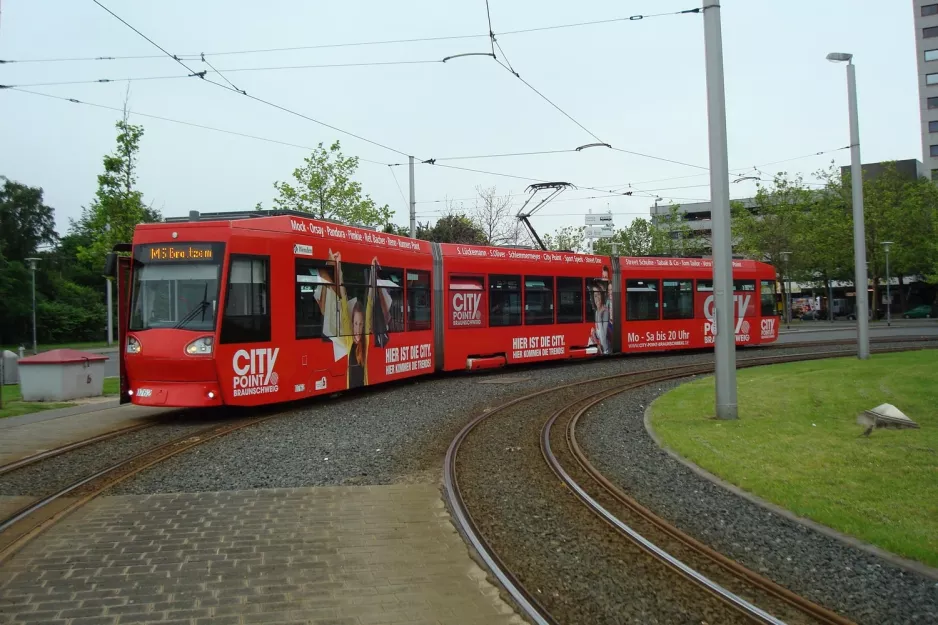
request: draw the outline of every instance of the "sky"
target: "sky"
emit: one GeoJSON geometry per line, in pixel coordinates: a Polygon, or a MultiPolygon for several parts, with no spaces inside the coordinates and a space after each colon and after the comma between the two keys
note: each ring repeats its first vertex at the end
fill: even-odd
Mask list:
{"type": "MultiPolygon", "coordinates": [[[[512,195],[514,208],[520,208],[532,181],[563,181],[575,184],[531,219],[540,234],[583,223],[585,213],[613,211],[616,228],[647,215],[654,201],[681,203],[709,200],[706,84],[702,14],[669,14],[699,6],[699,0],[582,0],[578,2],[488,0],[499,59],[564,112],[560,111],[488,56],[467,56],[440,62],[449,55],[490,52],[485,0],[315,3],[298,0],[100,1],[171,54],[200,55],[221,73],[206,76],[299,114],[291,114],[196,78],[91,0],[0,0],[0,60],[0,85],[113,79],[111,83],[23,86],[30,91],[116,109],[100,108],[8,89],[0,90],[0,175],[44,190],[61,235],[94,197],[103,156],[115,149],[116,123],[128,89],[131,111],[292,144],[288,146],[133,114],[132,122],[143,125],[138,182],[146,200],[167,215],[252,209],[258,201],[270,208],[276,181],[288,181],[315,145],[340,140],[344,154],[363,158],[356,176],[367,195],[395,210],[395,223],[408,224],[408,175],[406,155],[438,164],[417,164],[415,176],[418,222],[435,221],[450,203],[472,207],[477,186],[512,195]],[[24,62],[37,59],[153,55],[157,58],[86,61],[24,62]],[[647,18],[520,33],[514,31],[635,16],[647,18]],[[335,44],[474,35],[460,39],[352,46],[335,44]],[[454,157],[557,150],[561,153],[442,161],[454,157]],[[598,138],[616,148],[657,158],[600,148],[571,151],[598,138]],[[603,197],[611,187],[634,194],[603,197]],[[346,65],[297,69],[269,68],[311,65],[346,65]],[[242,52],[301,47],[277,52],[242,52]]],[[[853,52],[857,73],[862,162],[922,158],[912,1],[904,0],[723,0],[721,9],[730,168],[770,177],[779,171],[809,176],[823,166],[849,164],[849,140],[845,67],[824,60],[831,51],[853,52]],[[820,152],[825,154],[765,165],[820,152]]],[[[733,198],[754,195],[755,181],[730,184],[733,198]]],[[[185,63],[196,73],[211,67],[197,58],[185,63]]]]}

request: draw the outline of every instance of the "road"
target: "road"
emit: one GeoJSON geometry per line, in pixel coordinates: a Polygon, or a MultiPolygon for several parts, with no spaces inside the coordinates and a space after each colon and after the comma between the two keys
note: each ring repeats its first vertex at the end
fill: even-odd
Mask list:
{"type": "MultiPolygon", "coordinates": [[[[857,335],[856,322],[852,321],[837,321],[833,322],[821,321],[813,322],[809,321],[796,324],[789,331],[783,323],[779,336],[778,343],[783,344],[812,341],[855,339],[857,335]]],[[[870,338],[913,336],[921,336],[938,337],[938,320],[922,320],[893,320],[892,325],[888,326],[883,322],[870,323],[870,338]]]]}

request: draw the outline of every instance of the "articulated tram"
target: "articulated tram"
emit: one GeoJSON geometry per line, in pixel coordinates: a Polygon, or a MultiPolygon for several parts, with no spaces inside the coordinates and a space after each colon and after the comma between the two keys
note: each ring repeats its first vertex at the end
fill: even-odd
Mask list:
{"type": "MultiPolygon", "coordinates": [[[[552,251],[431,243],[313,219],[304,214],[272,210],[265,213],[191,215],[190,219],[138,225],[132,244],[117,246],[108,263],[119,284],[122,401],[143,405],[187,407],[276,403],[443,371],[486,369],[547,360],[584,359],[622,353],[707,348],[715,339],[712,267],[710,259],[602,256],[552,251]]],[[[733,260],[736,345],[769,344],[777,339],[776,272],[771,266],[753,261],[733,260]]]]}

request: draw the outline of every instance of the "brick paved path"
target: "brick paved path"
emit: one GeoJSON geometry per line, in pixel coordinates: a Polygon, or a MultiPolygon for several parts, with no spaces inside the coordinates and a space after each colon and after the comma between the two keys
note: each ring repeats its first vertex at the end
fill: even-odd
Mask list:
{"type": "Polygon", "coordinates": [[[319,625],[440,624],[523,624],[468,556],[467,548],[450,523],[436,485],[404,485],[307,488],[187,494],[106,497],[98,499],[26,547],[0,568],[0,624],[17,623],[72,625],[143,623],[203,624],[302,623],[319,625]]]}

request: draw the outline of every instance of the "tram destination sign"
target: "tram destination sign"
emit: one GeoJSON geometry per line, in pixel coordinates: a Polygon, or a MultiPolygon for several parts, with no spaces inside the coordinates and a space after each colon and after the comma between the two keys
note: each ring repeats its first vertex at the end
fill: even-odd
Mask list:
{"type": "Polygon", "coordinates": [[[163,262],[193,261],[208,262],[217,261],[222,257],[220,244],[204,243],[175,243],[173,244],[151,244],[138,246],[135,253],[136,259],[144,263],[163,262]]]}

